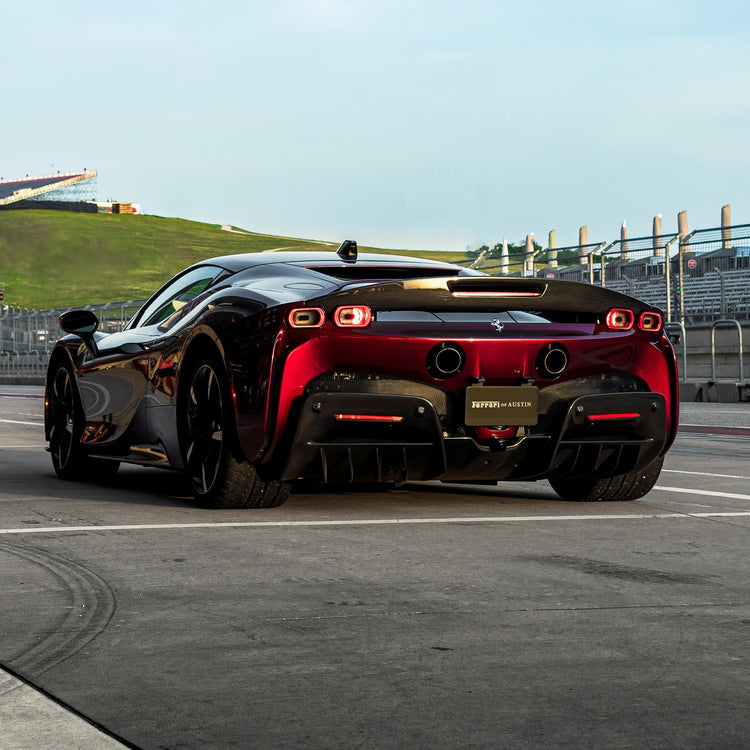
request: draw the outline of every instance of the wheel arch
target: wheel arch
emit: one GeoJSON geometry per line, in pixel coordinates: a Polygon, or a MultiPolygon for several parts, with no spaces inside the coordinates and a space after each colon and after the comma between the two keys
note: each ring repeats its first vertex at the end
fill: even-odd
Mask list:
{"type": "Polygon", "coordinates": [[[186,376],[197,363],[204,359],[211,359],[221,366],[223,373],[227,376],[231,391],[231,369],[227,365],[223,346],[216,335],[207,329],[194,332],[184,344],[176,384],[176,404],[178,409],[185,394],[189,380],[186,376]]]}
{"type": "Polygon", "coordinates": [[[180,420],[190,381],[189,375],[196,365],[203,360],[208,359],[212,361],[221,368],[222,373],[225,377],[225,384],[228,391],[225,395],[229,398],[232,404],[233,428],[236,432],[237,418],[237,407],[231,367],[228,366],[224,348],[212,329],[202,328],[195,331],[186,342],[183,348],[176,384],[175,411],[178,427],[178,444],[180,440],[181,426],[180,420]]]}

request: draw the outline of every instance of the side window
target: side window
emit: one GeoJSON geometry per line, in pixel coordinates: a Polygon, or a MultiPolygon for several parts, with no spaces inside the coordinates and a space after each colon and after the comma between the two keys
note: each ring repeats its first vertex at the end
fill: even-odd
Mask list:
{"type": "Polygon", "coordinates": [[[137,327],[157,325],[164,322],[205,291],[218,276],[222,273],[223,269],[213,266],[201,266],[190,271],[169,282],[156,297],[149,302],[139,315],[136,323],[137,327]]]}

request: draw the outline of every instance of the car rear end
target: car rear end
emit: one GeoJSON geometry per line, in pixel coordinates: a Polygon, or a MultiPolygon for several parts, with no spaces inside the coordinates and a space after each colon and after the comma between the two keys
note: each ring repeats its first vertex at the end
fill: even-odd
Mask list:
{"type": "Polygon", "coordinates": [[[663,330],[660,312],[630,297],[589,285],[547,280],[489,277],[456,277],[345,285],[339,292],[284,309],[284,324],[275,365],[265,462],[276,466],[283,480],[303,478],[332,482],[429,480],[465,481],[618,475],[644,468],[664,453],[674,438],[677,421],[677,373],[673,350],[663,330]]]}

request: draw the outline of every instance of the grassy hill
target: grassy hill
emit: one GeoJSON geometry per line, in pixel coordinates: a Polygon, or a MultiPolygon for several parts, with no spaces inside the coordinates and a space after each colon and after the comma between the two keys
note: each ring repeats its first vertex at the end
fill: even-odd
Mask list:
{"type": "MultiPolygon", "coordinates": [[[[173,218],[146,216],[77,213],[49,210],[0,210],[0,284],[4,284],[5,294],[4,303],[30,309],[46,309],[146,297],[171,276],[186,266],[205,258],[221,255],[279,249],[300,249],[317,250],[336,247],[341,239],[329,243],[239,231],[233,232],[223,231],[220,226],[173,218]]],[[[449,253],[408,250],[379,250],[383,252],[399,252],[450,261],[465,257],[463,252],[449,253]]]]}

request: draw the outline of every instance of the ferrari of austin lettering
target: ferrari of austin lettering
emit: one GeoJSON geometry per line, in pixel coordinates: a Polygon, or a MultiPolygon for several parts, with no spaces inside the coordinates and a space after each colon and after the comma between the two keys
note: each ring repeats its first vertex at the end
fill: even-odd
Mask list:
{"type": "Polygon", "coordinates": [[[63,479],[85,480],[113,476],[121,462],[175,469],[189,476],[196,499],[205,506],[226,508],[278,506],[287,498],[290,484],[299,479],[330,483],[436,481],[486,482],[547,479],[562,498],[584,501],[637,499],[653,488],[677,427],[678,388],[675,358],[658,310],[628,296],[594,286],[539,278],[493,277],[450,264],[410,257],[357,253],[356,243],[347,240],[336,252],[285,252],[217,257],[189,267],[156,292],[121,331],[105,332],[92,311],[71,310],[60,317],[64,335],[51,352],[46,385],[45,431],[55,471],[63,479]]]}

